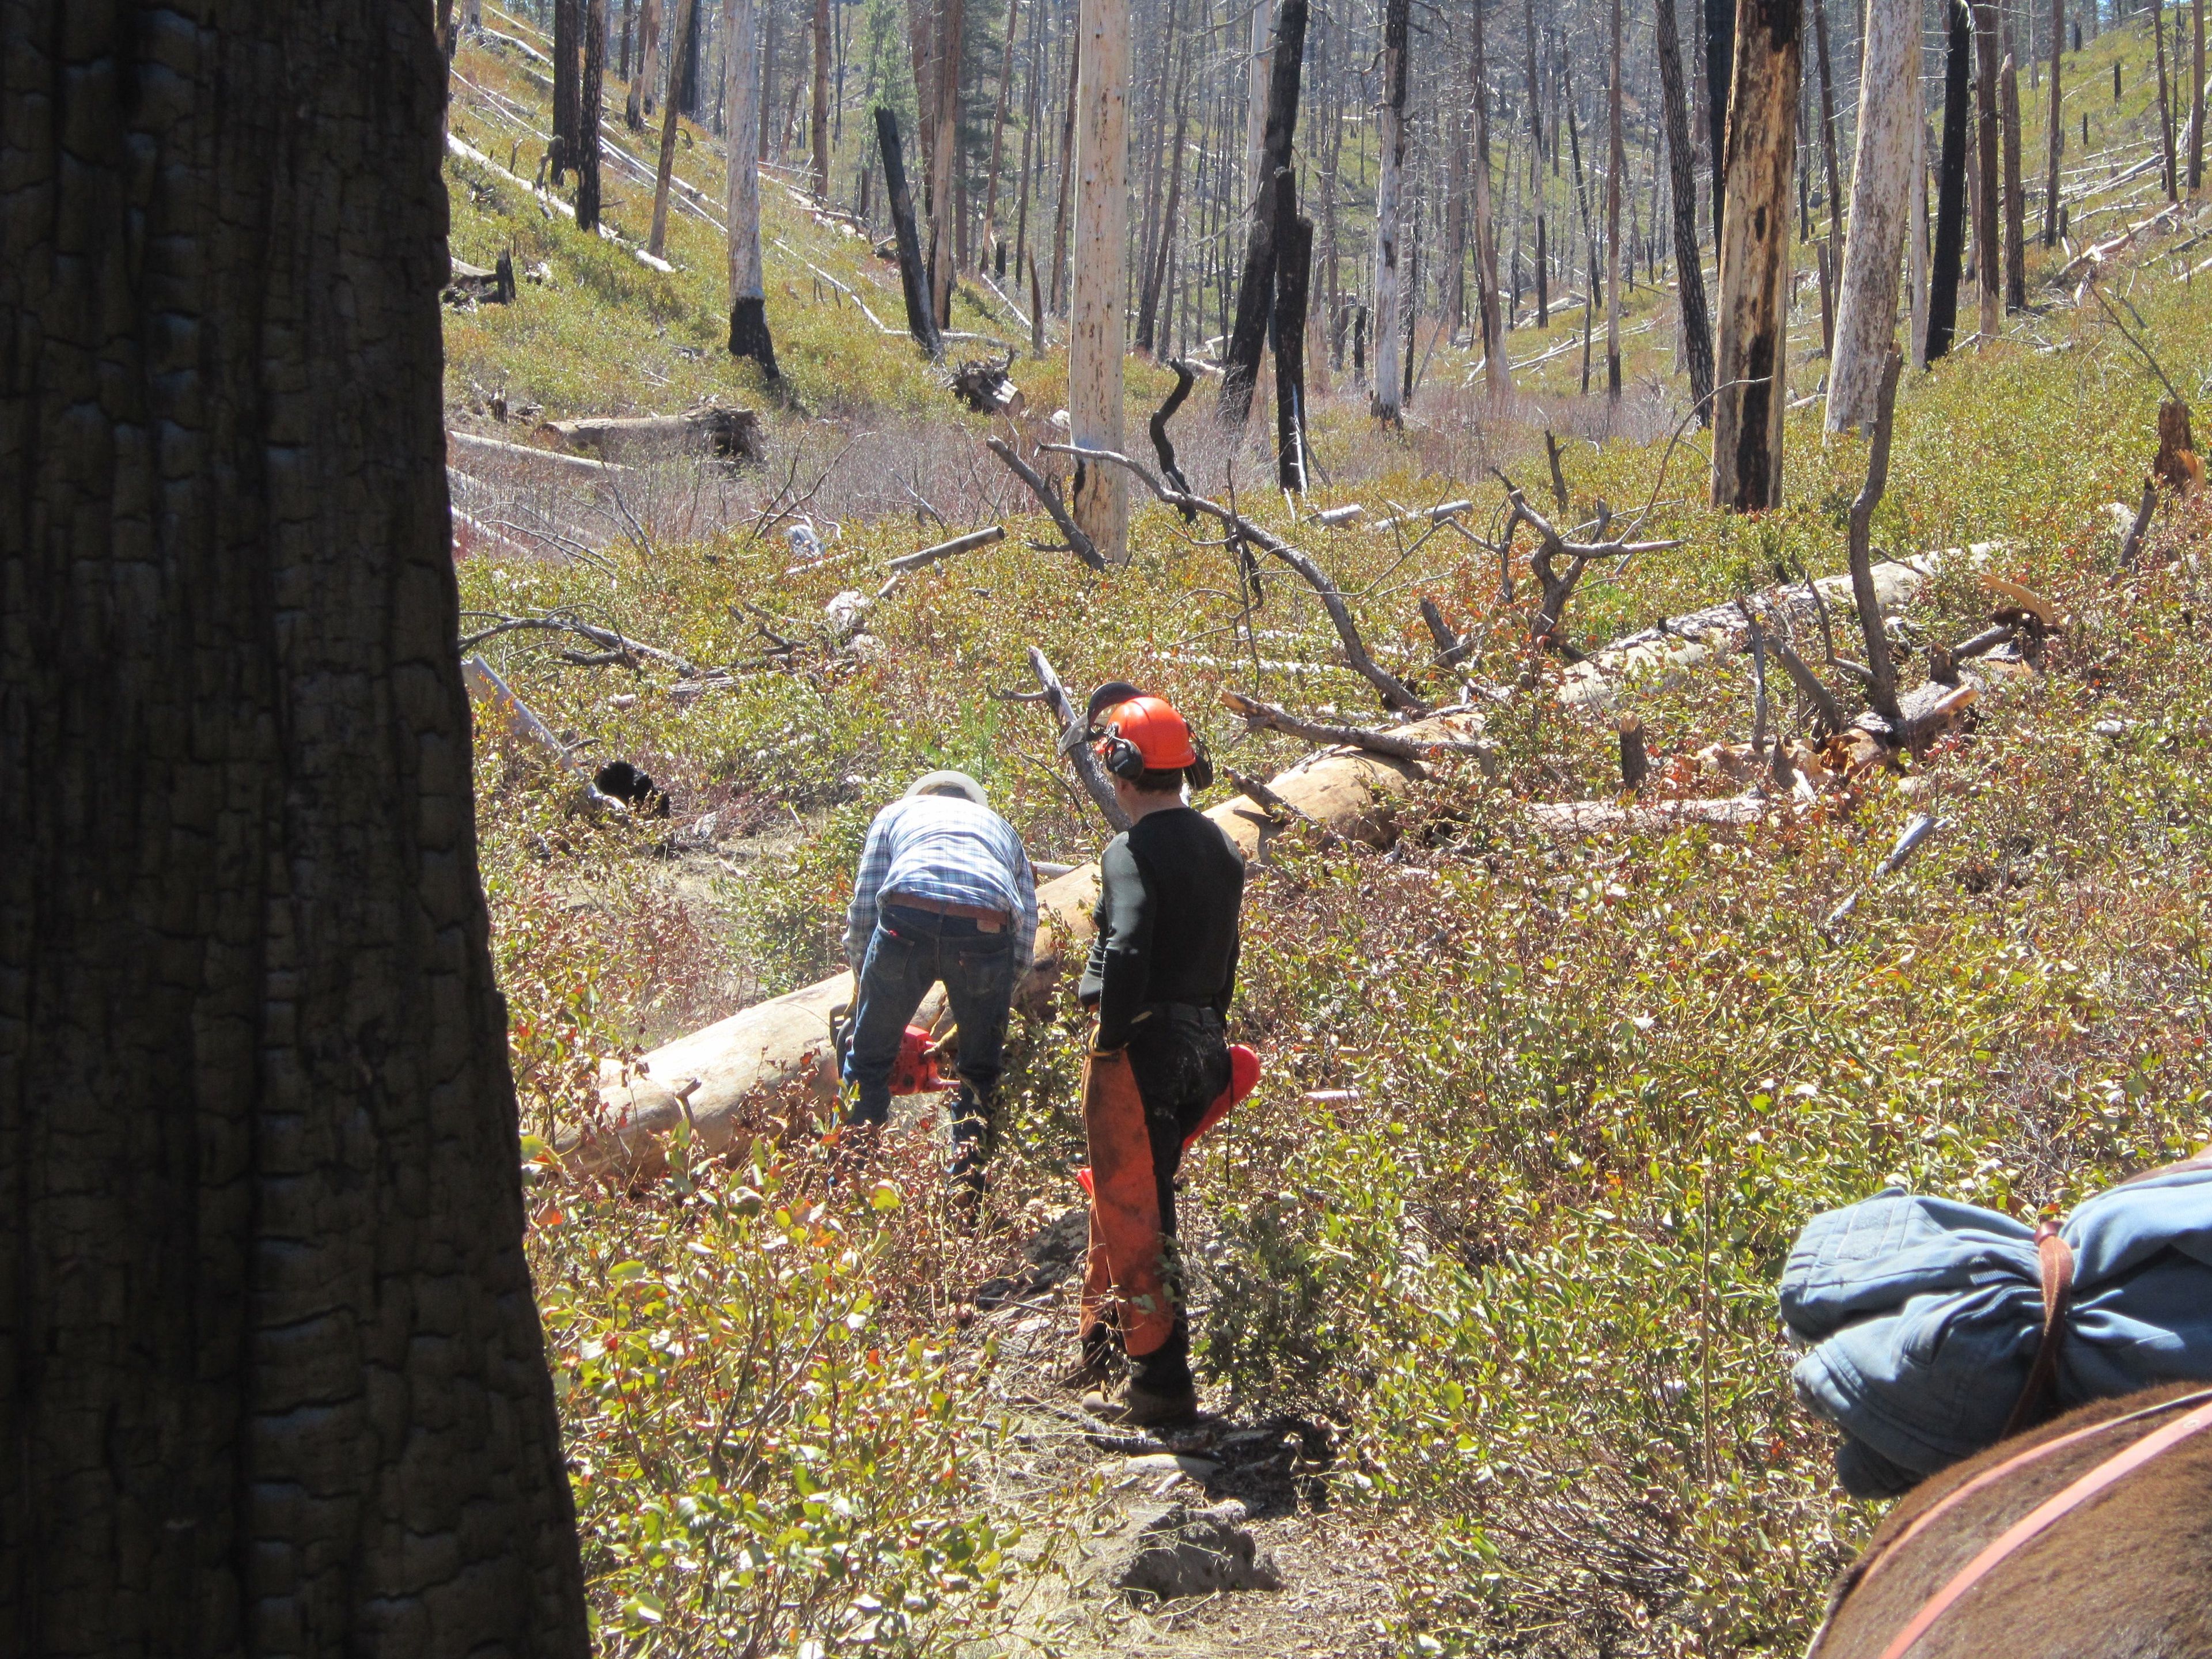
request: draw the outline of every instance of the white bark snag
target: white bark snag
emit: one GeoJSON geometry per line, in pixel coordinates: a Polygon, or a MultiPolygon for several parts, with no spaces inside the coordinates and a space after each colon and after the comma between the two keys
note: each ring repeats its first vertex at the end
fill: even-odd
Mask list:
{"type": "Polygon", "coordinates": [[[1792,185],[1802,71],[1801,8],[1798,0],[1738,0],[1719,257],[1715,410],[1711,498],[1713,504],[1741,512],[1778,506],[1781,496],[1792,185]]]}
{"type": "MultiPolygon", "coordinates": [[[[1073,441],[1079,447],[1122,452],[1126,271],[1128,204],[1126,185],[1129,27],[1127,0],[1079,0],[1075,240],[1070,345],[1070,416],[1073,441]]],[[[1128,563],[1127,477],[1118,466],[1091,465],[1079,469],[1073,494],[1073,515],[1110,567],[1128,563]]]]}
{"type": "Polygon", "coordinates": [[[1612,0],[1610,13],[1610,75],[1608,92],[1609,134],[1606,206],[1607,264],[1606,280],[1607,397],[1617,403],[1622,392],[1620,295],[1621,258],[1620,250],[1621,180],[1626,166],[1623,116],[1621,0],[1612,0]]]}
{"type": "Polygon", "coordinates": [[[1501,309],[1492,196],[1483,0],[1474,0],[1474,59],[1473,88],[1474,122],[1474,191],[1475,250],[1480,278],[1479,310],[1485,356],[1486,389],[1493,398],[1504,399],[1511,393],[1510,370],[1501,309]]]}
{"type": "Polygon", "coordinates": [[[771,337],[765,318],[763,257],[759,230],[760,204],[757,166],[753,162],[761,112],[754,0],[723,0],[725,96],[730,162],[726,201],[731,305],[728,348],[732,354],[756,361],[772,381],[779,377],[771,337]]]}
{"type": "Polygon", "coordinates": [[[1881,374],[1894,331],[1898,307],[1900,246],[1911,220],[1924,217],[1924,195],[1919,172],[1923,125],[1920,106],[1921,39],[1919,0],[1869,0],[1852,184],[1825,428],[1831,434],[1866,427],[1876,417],[1881,374]]]}
{"type": "Polygon", "coordinates": [[[1265,155],[1264,135],[1271,75],[1273,27],[1273,0],[1255,0],[1249,21],[1249,48],[1247,68],[1247,102],[1245,190],[1245,210],[1249,213],[1256,211],[1264,179],[1265,155]]]}
{"type": "Polygon", "coordinates": [[[2000,331],[2004,259],[2002,239],[2001,132],[1998,110],[1999,50],[1999,10],[1995,0],[1974,0],[1976,128],[1974,224],[1975,268],[1978,297],[1978,330],[1982,337],[1994,340],[2000,331]]]}
{"type": "Polygon", "coordinates": [[[1401,200],[1406,144],[1404,116],[1408,76],[1407,53],[1411,0],[1387,0],[1382,64],[1383,91],[1378,121],[1380,161],[1376,194],[1376,264],[1373,308],[1374,415],[1386,424],[1399,424],[1402,419],[1402,334],[1400,232],[1401,200]]]}

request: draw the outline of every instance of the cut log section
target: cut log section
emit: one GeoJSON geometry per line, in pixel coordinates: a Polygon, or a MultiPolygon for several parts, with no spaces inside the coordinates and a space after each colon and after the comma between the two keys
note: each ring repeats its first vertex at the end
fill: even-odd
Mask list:
{"type": "Polygon", "coordinates": [[[672,451],[706,453],[724,459],[759,459],[762,451],[761,422],[756,411],[710,405],[677,416],[625,417],[592,416],[545,422],[538,429],[573,450],[587,450],[603,459],[635,458],[672,451]]]}
{"type": "Polygon", "coordinates": [[[629,469],[611,463],[506,441],[464,432],[449,430],[447,434],[453,465],[466,470],[471,461],[479,465],[499,463],[543,468],[579,478],[600,481],[621,477],[629,469]]]}
{"type": "MultiPolygon", "coordinates": [[[[834,1099],[836,1090],[830,1036],[830,1012],[854,999],[853,975],[843,974],[754,1006],[654,1050],[626,1071],[611,1061],[599,1090],[604,1124],[562,1136],[557,1148],[571,1171],[622,1179],[648,1176],[660,1166],[659,1138],[688,1119],[699,1152],[711,1156],[732,1145],[745,1125],[747,1109],[795,1085],[808,1088],[819,1103],[834,1099]]],[[[1376,755],[1339,751],[1311,757],[1273,780],[1267,788],[1297,815],[1337,834],[1380,848],[1395,838],[1389,804],[1419,769],[1411,763],[1376,755]]],[[[1064,963],[1079,963],[1093,932],[1091,915],[1098,894],[1099,866],[1091,862],[1044,884],[1037,893],[1042,918],[1031,967],[1017,995],[1025,1006],[1038,1007],[1049,997],[1064,963]]],[[[1207,813],[1249,860],[1263,860],[1273,840],[1296,823],[1240,796],[1207,813]]],[[[1410,743],[1455,744],[1473,740],[1480,729],[1471,716],[1455,714],[1407,725],[1395,733],[1410,743]]],[[[942,997],[933,992],[915,1022],[933,1025],[942,997]]]]}

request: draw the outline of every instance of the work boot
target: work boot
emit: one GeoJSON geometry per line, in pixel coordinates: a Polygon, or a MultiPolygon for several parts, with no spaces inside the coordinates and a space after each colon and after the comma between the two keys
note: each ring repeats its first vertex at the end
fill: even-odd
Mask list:
{"type": "Polygon", "coordinates": [[[1116,1352],[1111,1329],[1103,1323],[1093,1326],[1082,1338],[1081,1356],[1079,1364],[1059,1379],[1059,1386],[1069,1391],[1079,1392],[1102,1390],[1115,1377],[1121,1358],[1116,1352]]]}
{"type": "Polygon", "coordinates": [[[1103,1421],[1121,1425],[1148,1427],[1187,1421],[1198,1415],[1198,1401],[1194,1386],[1188,1384],[1171,1392],[1155,1392],[1133,1379],[1119,1399],[1111,1398],[1101,1390],[1085,1394],[1082,1403],[1086,1413],[1103,1421]]]}

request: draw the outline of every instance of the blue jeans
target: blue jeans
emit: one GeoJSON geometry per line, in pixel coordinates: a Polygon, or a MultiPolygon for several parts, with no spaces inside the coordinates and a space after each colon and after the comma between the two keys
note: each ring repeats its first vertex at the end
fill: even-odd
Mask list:
{"type": "Polygon", "coordinates": [[[884,903],[859,979],[851,1040],[843,1066],[851,1124],[879,1124],[887,1121],[890,1097],[889,1085],[906,1027],[933,984],[943,981],[958,1032],[957,1068],[963,1083],[952,1120],[956,1152],[962,1162],[979,1161],[987,1148],[1017,971],[1008,929],[983,933],[974,920],[913,909],[893,902],[884,903]]]}

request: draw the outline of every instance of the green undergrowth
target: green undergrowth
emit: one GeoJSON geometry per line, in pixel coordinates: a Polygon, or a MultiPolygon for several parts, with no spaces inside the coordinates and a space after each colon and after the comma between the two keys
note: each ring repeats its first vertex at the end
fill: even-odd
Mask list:
{"type": "MultiPolygon", "coordinates": [[[[2067,613],[2036,675],[1991,678],[1972,720],[1903,775],[1874,774],[1795,821],[1583,842],[1531,834],[1525,804],[1610,796],[1617,738],[1548,696],[1561,665],[1526,645],[1528,533],[1508,603],[1493,559],[1457,536],[1312,526],[1265,489],[1239,501],[1330,570],[1377,655],[1437,702],[1459,696],[1415,610],[1429,596],[1474,643],[1468,663],[1500,776],[1449,768],[1404,805],[1390,854],[1291,837],[1252,885],[1237,1030],[1267,1055],[1261,1091],[1193,1161],[1189,1189],[1208,1218],[1204,1369],[1231,1410],[1334,1425],[1332,1499],[1395,1516],[1395,1639],[1409,1651],[1574,1656],[1797,1651],[1826,1579],[1875,1517],[1832,1486],[1828,1436],[1794,1407],[1772,1305],[1781,1255],[1808,1216],[1894,1181],[2028,1215],[2212,1135],[2205,939],[2212,605],[2197,508],[2165,511],[2139,571],[2121,576],[2106,501],[2133,499],[2152,447],[2159,385],[2095,307],[2024,318],[2008,337],[1907,378],[1876,546],[1890,555],[1970,545],[2067,613]],[[1942,820],[1919,858],[1822,931],[1918,810],[1942,820]]],[[[974,771],[1041,860],[1082,862],[1102,838],[1030,693],[1032,645],[1076,688],[1128,677],[1175,698],[1232,766],[1265,777],[1305,745],[1243,731],[1218,700],[1231,688],[1351,720],[1376,717],[1312,595],[1272,560],[1255,587],[1224,547],[1146,508],[1130,568],[1098,580],[1058,552],[1042,520],[1009,518],[1009,538],[907,577],[851,629],[837,619],[939,526],[846,523],[826,565],[799,570],[774,526],[689,543],[634,534],[579,564],[465,562],[463,606],[506,616],[568,610],[728,676],[694,691],[675,669],[566,662],[552,636],[510,633],[481,650],[584,759],[629,758],[671,789],[668,821],[594,816],[547,757],[485,732],[478,741],[480,846],[526,1130],[548,1141],[587,1112],[599,1066],[835,969],[852,864],[870,816],[927,767],[974,771]]],[[[896,1133],[871,1162],[821,1137],[796,1102],[763,1109],[727,1167],[689,1159],[641,1194],[599,1191],[540,1169],[530,1244],[558,1372],[601,1644],[620,1653],[939,1651],[1012,1633],[1059,1512],[998,1488],[1000,1365],[962,1304],[1073,1194],[1081,1024],[1063,997],[1017,1027],[988,1224],[971,1236],[946,1223],[930,1129],[896,1133]]],[[[1784,507],[1739,520],[1705,508],[1701,434],[1565,446],[1571,521],[1595,510],[1683,544],[1594,571],[1567,613],[1579,647],[1732,596],[1838,569],[1864,447],[1821,441],[1813,409],[1790,416],[1784,507]]],[[[556,283],[512,313],[457,315],[455,377],[566,409],[611,407],[586,348],[603,311],[608,367],[638,406],[668,407],[714,389],[718,250],[672,237],[680,273],[664,278],[500,186],[477,229],[544,236],[556,283]]],[[[1749,664],[1730,661],[1685,684],[1628,687],[1668,794],[1734,793],[1693,758],[1751,730],[1749,664]]],[[[1346,421],[1321,435],[1365,470],[1304,504],[1421,505],[1499,492],[1432,432],[1378,439],[1346,421]]],[[[2194,398],[2212,362],[2212,313],[2148,263],[2115,275],[2165,373],[2194,398]]],[[[1991,604],[1966,560],[1948,564],[1897,629],[1907,650],[1977,632],[1991,604]]],[[[1534,432],[1480,434],[1543,511],[1551,485],[1534,432]]],[[[799,373],[877,373],[828,345],[791,347],[799,373]]]]}

